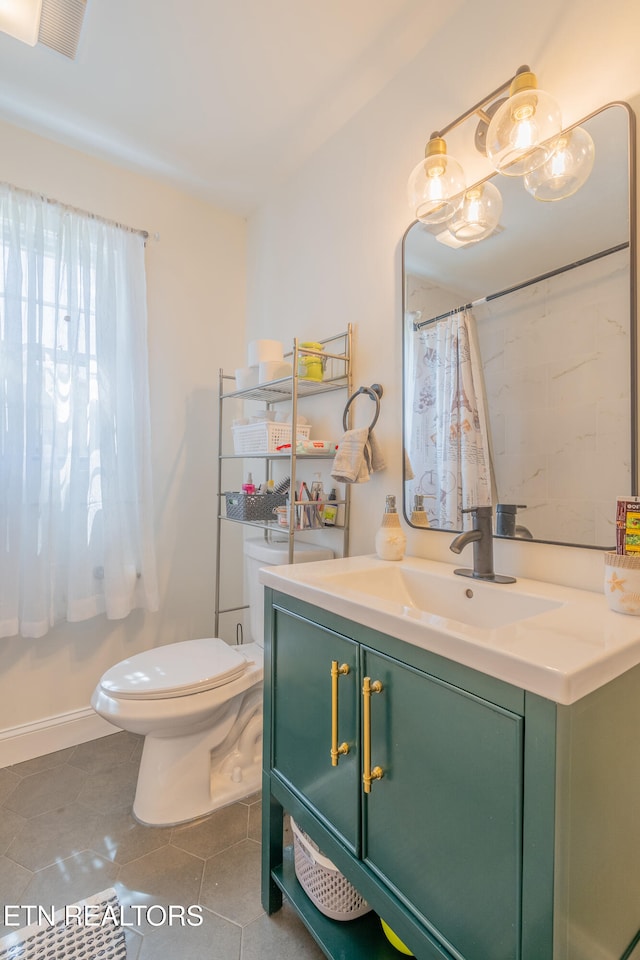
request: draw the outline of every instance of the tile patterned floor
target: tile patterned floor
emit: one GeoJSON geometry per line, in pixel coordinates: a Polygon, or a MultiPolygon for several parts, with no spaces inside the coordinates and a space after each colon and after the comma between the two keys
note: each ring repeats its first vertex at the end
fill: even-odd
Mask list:
{"type": "Polygon", "coordinates": [[[322,960],[323,955],[289,905],[269,918],[260,904],[260,795],[255,795],[190,824],[166,828],[143,827],[130,815],[143,739],[126,732],[119,733],[0,770],[0,936],[13,931],[1,926],[5,905],[41,905],[58,909],[113,885],[125,910],[133,905],[202,905],[203,922],[200,926],[153,924],[152,915],[127,931],[128,960],[164,960],[168,957],[193,960],[322,960]]]}

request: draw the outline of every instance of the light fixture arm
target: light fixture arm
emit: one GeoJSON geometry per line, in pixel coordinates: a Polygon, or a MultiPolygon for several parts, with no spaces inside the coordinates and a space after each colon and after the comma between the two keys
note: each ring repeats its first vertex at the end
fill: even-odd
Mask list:
{"type": "Polygon", "coordinates": [[[446,134],[460,125],[475,114],[486,120],[487,116],[483,109],[485,107],[510,89],[511,84],[516,77],[523,73],[530,73],[530,68],[526,65],[521,65],[516,72],[516,73],[492,92],[450,123],[432,135],[432,137],[442,137],[446,134]]]}

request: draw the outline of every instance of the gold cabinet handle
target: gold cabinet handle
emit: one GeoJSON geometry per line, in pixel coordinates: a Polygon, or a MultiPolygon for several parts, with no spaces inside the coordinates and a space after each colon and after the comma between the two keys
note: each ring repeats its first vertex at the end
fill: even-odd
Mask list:
{"type": "Polygon", "coordinates": [[[371,694],[383,691],[383,685],[381,681],[371,681],[370,677],[365,677],[363,681],[363,718],[364,722],[363,739],[363,778],[364,792],[368,794],[371,790],[372,780],[382,779],[384,773],[381,767],[377,766],[371,769],[371,694]]]}
{"type": "Polygon", "coordinates": [[[338,766],[340,756],[349,753],[349,745],[345,742],[338,744],[338,685],[339,677],[349,674],[351,668],[346,663],[339,665],[337,660],[333,660],[331,666],[332,712],[332,727],[331,760],[332,766],[338,766]]]}

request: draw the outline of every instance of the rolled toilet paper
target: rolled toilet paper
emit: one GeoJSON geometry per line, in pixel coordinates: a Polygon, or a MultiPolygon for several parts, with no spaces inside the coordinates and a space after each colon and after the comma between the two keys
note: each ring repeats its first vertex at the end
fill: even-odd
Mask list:
{"type": "Polygon", "coordinates": [[[258,383],[259,368],[256,366],[254,367],[239,368],[235,370],[236,390],[244,390],[254,388],[258,383]]]}
{"type": "Polygon", "coordinates": [[[265,383],[277,379],[290,376],[292,372],[292,365],[283,361],[264,361],[259,364],[259,383],[265,383]]]}

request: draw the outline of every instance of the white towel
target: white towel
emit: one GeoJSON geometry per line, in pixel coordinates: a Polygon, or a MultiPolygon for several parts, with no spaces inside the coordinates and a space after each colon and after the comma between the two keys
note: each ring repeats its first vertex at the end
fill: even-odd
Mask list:
{"type": "Polygon", "coordinates": [[[368,444],[365,444],[365,458],[368,458],[368,466],[370,474],[386,468],[386,463],[382,454],[381,450],[372,430],[369,430],[368,444]]]}
{"type": "Polygon", "coordinates": [[[414,479],[415,476],[409,456],[405,448],[404,453],[404,480],[407,481],[414,479]]]}
{"type": "Polygon", "coordinates": [[[383,469],[386,465],[377,441],[368,427],[347,430],[338,445],[338,449],[332,466],[331,475],[336,481],[346,483],[361,483],[369,481],[370,473],[383,469]]]}

